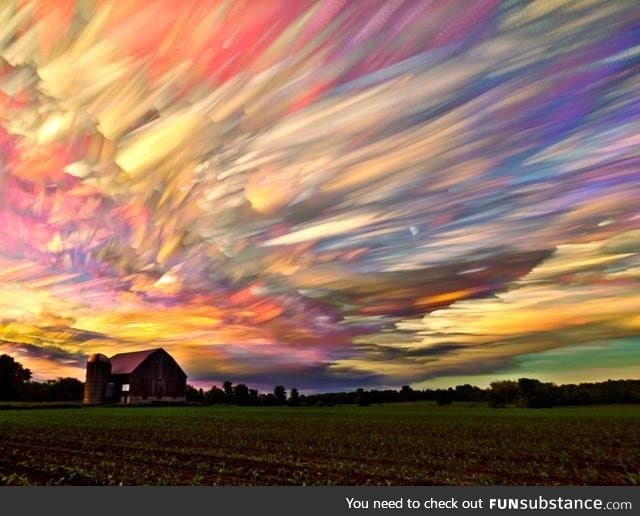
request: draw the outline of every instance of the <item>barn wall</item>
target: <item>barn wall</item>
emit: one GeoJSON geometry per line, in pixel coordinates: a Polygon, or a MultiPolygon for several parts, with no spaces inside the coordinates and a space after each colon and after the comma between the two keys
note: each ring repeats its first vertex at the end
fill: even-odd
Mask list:
{"type": "Polygon", "coordinates": [[[114,402],[123,402],[122,395],[123,395],[122,386],[124,384],[129,384],[131,380],[129,374],[118,374],[116,375],[111,375],[110,381],[113,385],[111,395],[112,393],[112,397],[107,401],[114,402]]]}
{"type": "Polygon", "coordinates": [[[184,401],[186,392],[186,376],[167,353],[157,352],[147,358],[130,376],[130,403],[161,401],[184,401]]]}

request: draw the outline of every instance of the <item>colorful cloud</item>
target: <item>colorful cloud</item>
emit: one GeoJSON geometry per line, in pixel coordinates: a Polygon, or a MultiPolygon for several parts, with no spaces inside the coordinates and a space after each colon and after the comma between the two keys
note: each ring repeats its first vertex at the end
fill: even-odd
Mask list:
{"type": "Polygon", "coordinates": [[[631,2],[385,1],[362,2],[328,1],[11,1],[0,5],[0,352],[14,355],[42,378],[83,375],[85,356],[162,346],[177,358],[193,382],[242,381],[267,388],[277,382],[308,390],[425,383],[448,377],[482,378],[526,367],[527,374],[589,380],[640,374],[637,346],[640,333],[640,94],[640,8],[631,2]],[[596,369],[588,357],[602,357],[609,347],[618,359],[596,369]],[[548,366],[555,355],[563,366],[548,366]]]}

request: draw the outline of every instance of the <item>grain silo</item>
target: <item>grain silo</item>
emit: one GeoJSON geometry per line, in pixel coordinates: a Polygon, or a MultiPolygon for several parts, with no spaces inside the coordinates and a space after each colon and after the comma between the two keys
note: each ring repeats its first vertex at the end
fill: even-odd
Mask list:
{"type": "Polygon", "coordinates": [[[107,356],[98,353],[90,356],[87,361],[86,377],[83,401],[84,404],[100,404],[106,402],[106,389],[111,373],[111,361],[107,356]]]}

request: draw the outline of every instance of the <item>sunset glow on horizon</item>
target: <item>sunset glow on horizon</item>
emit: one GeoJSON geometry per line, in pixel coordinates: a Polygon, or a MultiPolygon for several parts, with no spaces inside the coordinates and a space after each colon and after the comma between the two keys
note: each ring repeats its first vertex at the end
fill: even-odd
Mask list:
{"type": "Polygon", "coordinates": [[[559,383],[640,377],[640,6],[627,2],[407,0],[376,1],[180,0],[74,1],[14,0],[0,3],[0,349],[34,371],[34,378],[83,377],[87,356],[162,347],[179,362],[193,385],[206,386],[228,380],[268,389],[277,383],[311,392],[376,387],[452,385],[526,376],[559,383]]]}

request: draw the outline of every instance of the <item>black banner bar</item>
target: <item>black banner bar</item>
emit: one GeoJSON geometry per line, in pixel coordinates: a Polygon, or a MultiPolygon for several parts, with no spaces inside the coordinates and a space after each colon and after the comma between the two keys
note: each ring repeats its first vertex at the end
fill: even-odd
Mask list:
{"type": "Polygon", "coordinates": [[[636,514],[640,507],[640,488],[630,487],[470,487],[8,487],[0,488],[0,512],[8,514],[7,508],[19,509],[19,514],[55,514],[91,516],[140,514],[156,516],[181,516],[185,514],[264,514],[281,516],[294,515],[308,516],[378,514],[424,515],[485,514],[501,515],[527,513],[571,514],[608,513],[636,514]]]}

